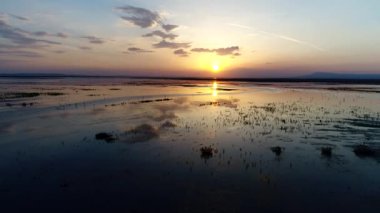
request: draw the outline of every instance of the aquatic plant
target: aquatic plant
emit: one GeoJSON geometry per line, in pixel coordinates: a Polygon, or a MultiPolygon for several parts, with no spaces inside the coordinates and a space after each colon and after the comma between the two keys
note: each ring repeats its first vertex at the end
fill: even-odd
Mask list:
{"type": "Polygon", "coordinates": [[[213,155],[213,153],[214,149],[210,146],[205,146],[201,148],[200,147],[201,157],[201,158],[206,159],[208,159],[212,157],[213,155]]]}
{"type": "Polygon", "coordinates": [[[6,92],[8,93],[4,93],[0,94],[0,99],[10,99],[23,98],[27,98],[36,97],[40,95],[40,93],[34,92],[6,92]]]}
{"type": "Polygon", "coordinates": [[[375,150],[372,148],[366,145],[363,144],[355,146],[353,152],[359,157],[364,157],[373,156],[375,154],[375,150]]]}
{"type": "Polygon", "coordinates": [[[117,138],[113,135],[109,133],[101,132],[102,133],[97,133],[95,136],[96,139],[99,140],[103,140],[107,142],[107,143],[111,143],[115,141],[116,141],[117,138]]]}
{"type": "Polygon", "coordinates": [[[64,93],[58,92],[48,92],[43,94],[46,94],[44,95],[53,96],[59,96],[64,95],[64,93]]]}
{"type": "Polygon", "coordinates": [[[331,157],[332,153],[332,148],[330,147],[322,147],[321,150],[321,155],[327,157],[331,157]]]}
{"type": "Polygon", "coordinates": [[[161,128],[173,128],[177,126],[177,125],[170,121],[168,121],[164,122],[161,126],[161,128]]]}
{"type": "Polygon", "coordinates": [[[276,154],[276,156],[280,156],[281,155],[284,148],[277,146],[273,147],[270,148],[272,152],[276,154]]]}

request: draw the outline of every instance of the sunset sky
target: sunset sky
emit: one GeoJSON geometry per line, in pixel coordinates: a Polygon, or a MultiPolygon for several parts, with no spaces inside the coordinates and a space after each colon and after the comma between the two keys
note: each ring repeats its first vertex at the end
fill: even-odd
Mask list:
{"type": "Polygon", "coordinates": [[[111,75],[115,74],[161,76],[208,76],[249,77],[272,76],[297,76],[315,72],[366,73],[380,73],[380,0],[320,0],[316,1],[294,0],[194,0],[190,1],[180,0],[127,0],[53,0],[1,0],[0,7],[0,73],[38,72],[111,75]]]}

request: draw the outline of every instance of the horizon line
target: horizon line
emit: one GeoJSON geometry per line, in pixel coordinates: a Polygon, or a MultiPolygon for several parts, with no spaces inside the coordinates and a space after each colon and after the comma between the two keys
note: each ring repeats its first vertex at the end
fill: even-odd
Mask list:
{"type": "Polygon", "coordinates": [[[75,74],[48,73],[16,73],[12,74],[8,73],[0,73],[0,78],[85,78],[112,78],[139,79],[162,80],[191,80],[208,81],[212,80],[227,81],[254,82],[279,82],[299,83],[304,82],[327,83],[344,83],[348,84],[363,83],[368,83],[379,84],[380,82],[380,74],[347,74],[325,73],[328,74],[338,75],[336,76],[342,75],[340,79],[339,77],[312,77],[311,75],[307,76],[291,77],[203,77],[169,76],[141,76],[119,75],[97,75],[75,74]],[[368,75],[368,78],[341,78],[345,76],[344,75],[364,76],[368,75]],[[375,76],[379,78],[372,78],[375,76]]]}

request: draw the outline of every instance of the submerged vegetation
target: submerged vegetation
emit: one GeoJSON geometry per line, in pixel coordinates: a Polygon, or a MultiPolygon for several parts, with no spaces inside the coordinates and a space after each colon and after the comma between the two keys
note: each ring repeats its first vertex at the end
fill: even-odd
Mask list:
{"type": "Polygon", "coordinates": [[[370,157],[375,155],[377,150],[374,149],[366,145],[362,144],[355,146],[353,151],[354,151],[355,154],[359,157],[370,157]]]}
{"type": "Polygon", "coordinates": [[[210,146],[206,146],[201,148],[200,147],[201,157],[201,158],[205,159],[209,159],[214,156],[213,155],[214,149],[210,146]]]}
{"type": "Polygon", "coordinates": [[[3,93],[0,93],[0,100],[16,99],[23,98],[30,98],[37,97],[41,95],[50,96],[59,96],[64,95],[64,93],[58,92],[48,92],[44,93],[34,92],[7,92],[3,93]]]}
{"type": "Polygon", "coordinates": [[[96,140],[103,140],[107,142],[108,143],[110,143],[116,141],[117,139],[113,134],[109,133],[101,132],[102,133],[97,133],[95,136],[96,140]]]}
{"type": "Polygon", "coordinates": [[[331,157],[332,155],[332,147],[322,147],[321,150],[321,155],[327,157],[331,157]]]}
{"type": "Polygon", "coordinates": [[[284,148],[277,146],[273,147],[271,147],[271,151],[277,155],[275,156],[280,156],[282,153],[284,149],[284,148]]]}

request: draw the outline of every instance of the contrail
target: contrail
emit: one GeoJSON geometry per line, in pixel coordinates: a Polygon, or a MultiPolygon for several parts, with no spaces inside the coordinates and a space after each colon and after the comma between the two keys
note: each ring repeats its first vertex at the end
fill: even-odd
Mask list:
{"type": "Polygon", "coordinates": [[[255,30],[257,33],[268,36],[277,38],[295,43],[306,46],[310,47],[319,51],[324,51],[326,50],[314,44],[304,41],[300,40],[290,37],[283,35],[260,30],[256,30],[253,28],[248,26],[232,23],[228,23],[227,25],[239,28],[251,30],[255,30]]]}
{"type": "Polygon", "coordinates": [[[322,48],[321,48],[314,44],[300,40],[286,36],[278,34],[268,32],[259,30],[259,33],[274,37],[289,41],[299,44],[307,46],[315,49],[321,51],[326,51],[322,48]]]}
{"type": "Polygon", "coordinates": [[[248,26],[240,25],[241,24],[228,23],[227,25],[240,28],[247,29],[254,29],[248,26]]]}

